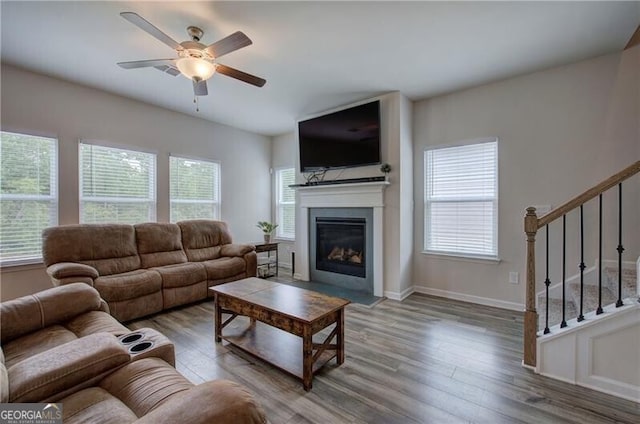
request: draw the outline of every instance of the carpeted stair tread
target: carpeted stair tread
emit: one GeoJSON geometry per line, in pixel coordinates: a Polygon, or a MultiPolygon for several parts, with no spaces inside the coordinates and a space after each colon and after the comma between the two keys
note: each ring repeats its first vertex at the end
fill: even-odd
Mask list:
{"type": "MultiPolygon", "coordinates": [[[[584,287],[583,310],[583,314],[594,311],[598,308],[598,286],[586,285],[584,287]]],[[[580,283],[570,283],[567,288],[567,296],[571,298],[579,312],[580,298],[580,283]]],[[[611,290],[603,285],[602,290],[602,307],[616,302],[617,298],[611,290]]]]}
{"type": "MultiPolygon", "coordinates": [[[[562,299],[549,298],[549,328],[562,322],[562,299]]],[[[542,296],[539,300],[537,311],[539,315],[539,330],[543,330],[545,327],[545,313],[546,299],[542,296]]],[[[565,310],[565,320],[568,321],[571,319],[576,318],[578,314],[575,306],[573,302],[568,298],[565,310]]]]}
{"type": "MultiPolygon", "coordinates": [[[[637,297],[637,273],[635,269],[622,269],[622,298],[633,297],[637,297]]],[[[612,292],[617,294],[618,288],[618,269],[614,267],[604,267],[605,282],[604,283],[612,292]]]]}

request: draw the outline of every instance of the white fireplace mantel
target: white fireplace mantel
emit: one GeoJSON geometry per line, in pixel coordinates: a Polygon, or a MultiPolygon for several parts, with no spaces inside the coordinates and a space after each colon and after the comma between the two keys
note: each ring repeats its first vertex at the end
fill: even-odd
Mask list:
{"type": "Polygon", "coordinates": [[[296,242],[299,259],[298,265],[299,272],[294,277],[305,281],[309,281],[309,208],[335,208],[368,207],[373,208],[373,287],[375,296],[383,297],[383,278],[384,274],[383,263],[383,225],[384,191],[390,183],[386,181],[376,182],[353,183],[296,187],[299,194],[299,202],[301,209],[301,219],[298,220],[299,230],[296,235],[296,242]]]}

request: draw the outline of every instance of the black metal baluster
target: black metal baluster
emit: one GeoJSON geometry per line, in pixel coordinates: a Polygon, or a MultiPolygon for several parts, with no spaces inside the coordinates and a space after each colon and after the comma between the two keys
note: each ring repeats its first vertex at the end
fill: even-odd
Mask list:
{"type": "Polygon", "coordinates": [[[617,248],[618,254],[618,299],[616,303],[616,307],[623,306],[622,295],[622,255],[625,249],[622,244],[622,183],[618,183],[618,189],[619,197],[618,195],[619,205],[618,215],[619,225],[618,231],[619,239],[619,243],[617,248]]]}
{"type": "Polygon", "coordinates": [[[562,247],[562,321],[560,327],[563,328],[567,326],[565,317],[566,311],[566,290],[565,286],[566,278],[566,271],[565,273],[566,265],[566,215],[563,215],[563,219],[562,222],[563,226],[562,230],[563,234],[562,247]]]}
{"type": "Polygon", "coordinates": [[[549,230],[548,223],[545,227],[546,231],[546,277],[544,283],[546,287],[546,302],[545,321],[545,325],[544,334],[550,333],[549,324],[549,288],[550,284],[549,273],[549,230]]]}
{"type": "Polygon", "coordinates": [[[579,314],[577,319],[578,323],[584,320],[583,310],[584,284],[584,271],[585,267],[584,260],[584,228],[583,205],[580,205],[580,262],[579,266],[580,272],[580,297],[579,314]]]}
{"type": "Polygon", "coordinates": [[[602,206],[603,202],[602,193],[599,196],[599,248],[598,253],[599,257],[598,262],[599,273],[598,278],[598,307],[596,313],[598,315],[603,313],[602,304],[602,276],[603,272],[602,255],[602,206]]]}

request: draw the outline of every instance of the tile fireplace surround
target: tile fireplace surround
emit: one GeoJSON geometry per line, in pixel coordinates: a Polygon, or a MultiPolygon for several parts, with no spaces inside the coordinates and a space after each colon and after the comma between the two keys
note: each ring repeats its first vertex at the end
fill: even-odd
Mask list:
{"type": "Polygon", "coordinates": [[[384,190],[390,183],[383,181],[381,182],[372,182],[300,187],[296,188],[299,193],[299,201],[301,209],[301,217],[298,221],[298,226],[296,248],[300,262],[296,264],[299,271],[294,277],[304,281],[309,281],[309,208],[373,208],[373,295],[383,297],[384,257],[383,253],[384,247],[383,237],[384,207],[384,190]]]}

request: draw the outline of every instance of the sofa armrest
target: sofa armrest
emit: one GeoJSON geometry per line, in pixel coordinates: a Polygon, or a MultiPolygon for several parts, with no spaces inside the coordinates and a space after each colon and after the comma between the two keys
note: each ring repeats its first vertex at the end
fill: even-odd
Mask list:
{"type": "Polygon", "coordinates": [[[65,278],[84,277],[97,278],[99,275],[98,271],[93,267],[84,264],[71,262],[59,262],[47,267],[47,274],[53,278],[60,280],[65,278]]]}
{"type": "Polygon", "coordinates": [[[241,257],[250,252],[255,251],[255,246],[246,244],[236,244],[232,243],[230,244],[226,244],[221,246],[220,253],[221,256],[230,257],[241,257]]]}
{"type": "Polygon", "coordinates": [[[34,294],[3,302],[0,305],[0,336],[2,344],[26,334],[54,324],[63,323],[84,313],[96,310],[103,310],[104,306],[98,291],[84,283],[74,283],[52,288],[34,294]]]}
{"type": "Polygon", "coordinates": [[[202,423],[231,424],[263,424],[267,422],[265,413],[252,394],[244,387],[234,382],[223,380],[217,380],[203,383],[179,395],[172,398],[157,408],[153,410],[135,422],[137,424],[165,424],[181,423],[198,424],[202,423]]]}
{"type": "Polygon", "coordinates": [[[124,365],[130,361],[130,356],[115,336],[109,333],[96,333],[58,346],[19,362],[8,369],[9,391],[9,401],[19,403],[51,401],[65,396],[90,385],[110,372],[124,365]]]}

